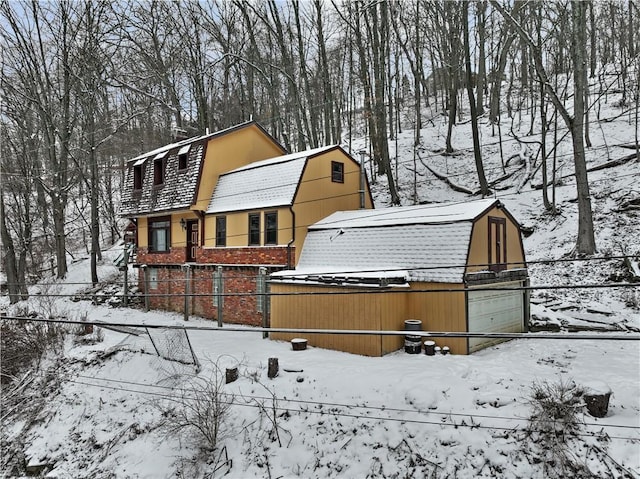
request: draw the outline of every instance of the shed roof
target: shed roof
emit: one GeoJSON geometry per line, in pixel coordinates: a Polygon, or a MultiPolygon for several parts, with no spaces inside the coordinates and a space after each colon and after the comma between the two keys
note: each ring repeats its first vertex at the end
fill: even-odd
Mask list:
{"type": "Polygon", "coordinates": [[[337,212],[311,226],[308,231],[296,270],[274,273],[274,278],[303,279],[319,275],[349,279],[368,277],[388,278],[395,277],[410,281],[449,283],[459,283],[463,280],[474,220],[500,202],[496,200],[482,200],[458,204],[431,205],[337,212]]]}
{"type": "Polygon", "coordinates": [[[258,209],[290,205],[292,204],[306,164],[308,159],[312,157],[336,148],[336,146],[329,146],[285,155],[252,163],[231,171],[220,176],[206,212],[211,214],[242,210],[258,209]]]}
{"type": "Polygon", "coordinates": [[[427,224],[450,223],[472,221],[479,217],[487,210],[500,202],[494,198],[474,201],[458,203],[421,205],[402,207],[394,207],[371,210],[364,210],[342,211],[336,212],[311,226],[310,229],[342,228],[353,228],[379,226],[386,226],[418,224],[427,224]]]}

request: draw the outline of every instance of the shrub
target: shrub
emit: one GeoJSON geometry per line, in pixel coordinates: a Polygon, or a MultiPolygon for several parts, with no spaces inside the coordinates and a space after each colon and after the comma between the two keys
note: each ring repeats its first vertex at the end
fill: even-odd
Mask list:
{"type": "Polygon", "coordinates": [[[185,381],[183,386],[176,389],[169,401],[159,406],[162,412],[163,418],[162,426],[168,434],[179,434],[191,439],[205,452],[214,452],[229,435],[228,419],[234,396],[222,391],[226,381],[224,376],[216,364],[210,376],[195,376],[185,381]]]}
{"type": "Polygon", "coordinates": [[[0,352],[1,356],[0,367],[0,377],[3,384],[10,383],[27,370],[33,367],[38,368],[43,357],[46,352],[59,350],[63,342],[64,334],[64,328],[55,324],[39,323],[28,321],[2,320],[0,335],[0,352]]]}
{"type": "MultiPolygon", "coordinates": [[[[557,382],[545,382],[534,383],[529,400],[531,408],[531,414],[529,418],[529,436],[538,447],[540,451],[540,460],[543,464],[545,477],[552,478],[576,477],[582,478],[593,477],[584,464],[578,463],[572,450],[571,442],[577,438],[581,427],[581,411],[584,406],[582,389],[576,386],[573,381],[563,381],[557,382]]],[[[527,443],[527,452],[532,453],[527,443]]]]}

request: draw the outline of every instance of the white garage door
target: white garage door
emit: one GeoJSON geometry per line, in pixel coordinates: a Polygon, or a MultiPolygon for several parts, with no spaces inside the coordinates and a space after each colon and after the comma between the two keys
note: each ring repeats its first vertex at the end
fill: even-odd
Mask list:
{"type": "MultiPolygon", "coordinates": [[[[468,291],[468,318],[469,332],[522,332],[524,328],[524,291],[485,290],[483,291],[468,291]]],[[[498,339],[486,338],[469,338],[469,352],[473,352],[502,341],[498,339]]],[[[482,287],[522,287],[522,282],[510,282],[482,287]]]]}

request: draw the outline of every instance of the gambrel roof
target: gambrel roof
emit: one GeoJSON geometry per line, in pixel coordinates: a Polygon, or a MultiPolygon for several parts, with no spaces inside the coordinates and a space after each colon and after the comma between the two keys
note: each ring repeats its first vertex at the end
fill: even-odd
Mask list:
{"type": "Polygon", "coordinates": [[[276,207],[292,205],[308,159],[340,147],[332,146],[313,149],[255,162],[221,175],[216,186],[206,213],[213,214],[227,212],[276,207]]]}
{"type": "Polygon", "coordinates": [[[206,137],[200,137],[169,145],[139,157],[132,159],[129,163],[133,162],[133,167],[128,168],[125,180],[126,186],[122,195],[120,214],[125,217],[177,209],[188,209],[194,201],[202,162],[204,157],[206,137]],[[164,169],[164,180],[162,186],[154,186],[154,163],[156,159],[161,159],[165,162],[164,169]],[[142,190],[134,190],[132,186],[135,167],[142,167],[142,190]],[[179,152],[187,149],[187,168],[179,171],[178,164],[179,152]]]}
{"type": "Polygon", "coordinates": [[[120,216],[130,217],[183,209],[187,209],[193,205],[195,201],[207,145],[210,140],[247,127],[256,126],[275,143],[279,144],[257,122],[250,121],[217,132],[172,143],[135,157],[128,161],[124,188],[121,203],[120,216]],[[154,160],[164,160],[164,180],[162,186],[154,186],[154,160]],[[136,168],[142,168],[142,190],[134,190],[134,172],[136,168]],[[180,170],[178,163],[180,154],[187,154],[187,168],[180,170]]]}
{"type": "Polygon", "coordinates": [[[401,278],[407,281],[450,283],[459,283],[463,281],[474,221],[495,206],[500,206],[499,200],[482,200],[465,203],[438,205],[426,205],[337,212],[309,227],[296,271],[285,271],[272,274],[274,278],[296,278],[331,277],[348,279],[359,278],[401,278]]]}

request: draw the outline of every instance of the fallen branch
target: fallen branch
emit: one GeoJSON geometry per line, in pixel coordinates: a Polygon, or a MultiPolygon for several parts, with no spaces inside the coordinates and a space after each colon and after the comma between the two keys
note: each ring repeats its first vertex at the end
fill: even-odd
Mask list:
{"type": "Polygon", "coordinates": [[[437,178],[446,183],[449,187],[455,191],[472,195],[475,193],[473,191],[465,187],[456,184],[451,181],[448,177],[437,172],[433,169],[426,165],[422,158],[418,156],[419,159],[423,166],[433,174],[437,178]]]}
{"type": "Polygon", "coordinates": [[[638,158],[638,156],[636,153],[629,155],[615,160],[610,160],[604,163],[588,168],[588,172],[598,171],[604,169],[619,166],[631,160],[638,158]]]}

